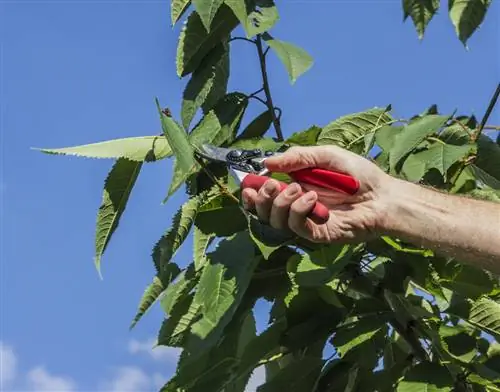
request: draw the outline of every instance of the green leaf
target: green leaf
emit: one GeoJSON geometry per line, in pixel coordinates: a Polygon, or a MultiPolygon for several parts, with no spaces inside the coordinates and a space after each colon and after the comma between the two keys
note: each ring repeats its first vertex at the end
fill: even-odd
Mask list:
{"type": "Polygon", "coordinates": [[[225,0],[225,2],[232,10],[244,28],[247,38],[251,38],[258,34],[261,34],[271,29],[279,20],[279,15],[273,0],[225,0]]]}
{"type": "Polygon", "coordinates": [[[259,361],[269,359],[279,346],[280,337],[286,326],[282,320],[278,322],[275,322],[269,326],[260,334],[250,341],[247,346],[248,348],[243,352],[237,374],[240,376],[251,371],[258,365],[259,361]]]}
{"type": "MultiPolygon", "coordinates": [[[[226,95],[207,113],[195,127],[189,136],[189,141],[194,147],[198,147],[206,143],[218,146],[233,140],[240,124],[244,113],[248,105],[248,100],[244,94],[234,92],[226,95]]],[[[197,172],[199,166],[197,164],[188,172],[183,171],[179,165],[176,158],[173,170],[174,174],[167,196],[163,202],[165,204],[169,197],[176,192],[183,183],[187,180],[189,176],[197,172]]]]}
{"type": "Polygon", "coordinates": [[[226,42],[222,42],[215,47],[203,60],[199,68],[194,71],[184,91],[181,112],[182,122],[185,129],[189,129],[192,120],[196,114],[197,110],[202,107],[205,114],[225,95],[229,77],[229,51],[230,45],[226,42]]]}
{"type": "Polygon", "coordinates": [[[343,116],[331,122],[324,127],[318,138],[318,144],[322,145],[331,144],[360,153],[364,150],[365,144],[364,137],[370,133],[374,133],[385,125],[390,123],[393,119],[387,112],[385,108],[380,108],[376,107],[368,110],[343,116]]]}
{"type": "Polygon", "coordinates": [[[224,2],[224,0],[191,0],[204,26],[209,33],[210,31],[211,24],[217,12],[220,7],[224,2]]]}
{"type": "Polygon", "coordinates": [[[390,166],[394,169],[398,163],[417,147],[425,138],[431,135],[437,134],[439,131],[449,119],[449,116],[430,115],[417,119],[413,122],[405,126],[403,130],[399,132],[390,152],[390,166]]]}
{"type": "Polygon", "coordinates": [[[455,32],[462,43],[466,46],[467,41],[481,24],[492,1],[490,0],[449,0],[448,4],[449,12],[449,16],[455,28],[455,32]]]}
{"type": "Polygon", "coordinates": [[[475,301],[468,300],[453,304],[447,309],[447,313],[455,315],[462,318],[474,326],[493,336],[497,339],[500,339],[500,304],[486,297],[482,297],[475,301]]]}
{"type": "Polygon", "coordinates": [[[163,132],[176,158],[179,168],[183,172],[189,172],[196,164],[193,151],[188,139],[186,132],[171,118],[163,113],[157,98],[156,103],[161,120],[163,132]]]}
{"type": "Polygon", "coordinates": [[[256,137],[251,139],[238,139],[233,143],[231,144],[231,148],[244,149],[261,149],[267,151],[272,151],[274,152],[278,150],[283,146],[283,142],[277,142],[272,138],[260,138],[256,137]]]}
{"type": "Polygon", "coordinates": [[[466,329],[460,325],[454,326],[441,325],[439,328],[439,335],[444,349],[454,358],[467,363],[473,360],[477,353],[476,344],[476,338],[470,335],[466,329]]]}
{"type": "Polygon", "coordinates": [[[100,266],[101,258],[107,247],[113,234],[117,228],[139,174],[142,166],[141,162],[132,161],[125,158],[119,158],[114,164],[105,181],[102,199],[97,216],[96,232],[95,237],[95,254],[94,261],[96,267],[100,275],[100,266]]]}
{"type": "Polygon", "coordinates": [[[397,386],[397,392],[451,392],[453,389],[454,381],[450,374],[445,366],[438,363],[424,362],[420,362],[405,373],[403,380],[397,386]]]}
{"type": "Polygon", "coordinates": [[[320,374],[324,361],[323,359],[315,356],[306,356],[303,357],[294,361],[284,368],[269,381],[257,388],[257,392],[271,392],[280,391],[295,392],[312,391],[320,374]]]}
{"type": "Polygon", "coordinates": [[[166,318],[163,322],[158,335],[158,345],[162,345],[176,347],[184,347],[189,336],[190,329],[197,319],[200,313],[201,307],[199,303],[193,301],[194,294],[187,294],[179,299],[172,307],[168,318],[166,318]]]}
{"type": "Polygon", "coordinates": [[[475,189],[471,191],[466,194],[471,197],[476,199],[483,200],[500,203],[500,192],[492,189],[475,189]]]}
{"type": "Polygon", "coordinates": [[[256,217],[249,215],[248,218],[249,232],[253,241],[258,247],[265,259],[267,260],[274,251],[283,246],[295,238],[295,235],[275,229],[270,226],[260,223],[256,217]]]}
{"type": "Polygon", "coordinates": [[[277,56],[284,65],[287,70],[291,84],[293,85],[299,77],[310,69],[313,64],[313,58],[303,49],[293,44],[283,41],[275,39],[268,33],[264,33],[262,37],[270,48],[274,51],[277,56]]]}
{"type": "Polygon", "coordinates": [[[155,276],[152,283],[147,287],[140,301],[139,308],[136,315],[133,320],[130,329],[134,327],[140,319],[158,298],[164,289],[163,285],[160,279],[156,276],[155,276]]]}
{"type": "Polygon", "coordinates": [[[201,120],[195,127],[191,133],[189,139],[194,146],[198,147],[202,144],[207,143],[213,144],[218,146],[224,143],[233,141],[240,124],[244,113],[248,105],[248,99],[244,94],[237,92],[233,92],[224,96],[201,120]]]}
{"type": "Polygon", "coordinates": [[[208,260],[203,270],[194,299],[195,303],[200,304],[203,317],[194,323],[191,330],[192,334],[188,343],[188,348],[191,353],[210,348],[220,337],[225,327],[230,321],[232,316],[238,307],[247,288],[258,261],[254,254],[253,244],[247,233],[242,234],[221,241],[214,252],[207,255],[208,260]]]}
{"type": "Polygon", "coordinates": [[[321,132],[322,132],[322,128],[316,126],[312,126],[305,131],[297,132],[293,133],[290,137],[285,140],[285,143],[291,145],[291,146],[295,145],[302,146],[312,146],[317,144],[318,138],[321,132]]]}
{"type": "Polygon", "coordinates": [[[152,283],[147,287],[140,301],[139,307],[137,312],[131,324],[130,329],[134,328],[137,323],[156,301],[161,295],[164,291],[170,282],[177,277],[180,272],[179,268],[175,263],[170,263],[165,270],[160,276],[155,276],[152,283]]]}
{"type": "Polygon", "coordinates": [[[196,196],[191,198],[186,202],[182,206],[177,212],[173,219],[172,225],[162,237],[158,241],[154,247],[152,256],[156,269],[160,272],[165,268],[184,241],[188,235],[195,220],[198,209],[202,202],[201,196],[196,196]]]}
{"type": "Polygon", "coordinates": [[[352,253],[352,248],[348,245],[331,244],[322,247],[317,250],[303,254],[303,255],[298,254],[290,258],[287,263],[287,272],[292,277],[294,282],[300,286],[309,287],[318,287],[328,283],[350,262],[352,253]]]}
{"type": "Polygon", "coordinates": [[[403,0],[403,4],[404,20],[406,20],[410,15],[412,19],[417,31],[419,39],[423,39],[425,31],[429,23],[438,10],[440,5],[440,0],[403,0]]]}
{"type": "Polygon", "coordinates": [[[207,248],[215,237],[215,233],[205,233],[195,226],[193,236],[193,245],[194,243],[193,251],[193,255],[194,263],[196,270],[201,270],[203,266],[204,266],[206,262],[206,258],[205,253],[207,248]]]}
{"type": "Polygon", "coordinates": [[[477,152],[477,157],[475,161],[475,165],[500,182],[500,166],[496,163],[500,161],[500,146],[495,143],[492,139],[485,135],[481,135],[477,142],[478,151],[477,152]]]}
{"type": "Polygon", "coordinates": [[[248,226],[247,220],[239,205],[232,199],[225,195],[219,195],[201,207],[196,218],[196,225],[203,233],[208,234],[212,233],[219,237],[225,237],[230,236],[237,232],[246,230],[248,226]]]}
{"type": "Polygon", "coordinates": [[[272,115],[270,111],[266,110],[254,119],[245,129],[238,138],[239,140],[256,138],[261,137],[266,133],[272,123],[272,115]]]}
{"type": "Polygon", "coordinates": [[[176,24],[176,23],[185,12],[191,3],[191,0],[171,0],[171,22],[172,26],[176,24]]]}
{"type": "Polygon", "coordinates": [[[338,328],[332,340],[332,344],[336,347],[338,353],[343,357],[351,350],[353,350],[364,343],[373,339],[375,335],[376,335],[383,331],[385,334],[387,328],[385,320],[377,316],[373,317],[369,317],[363,318],[356,322],[338,328]]]}
{"type": "Polygon", "coordinates": [[[184,300],[189,293],[194,287],[197,284],[199,276],[195,272],[193,263],[191,264],[177,276],[175,282],[169,284],[162,294],[160,300],[160,304],[163,310],[170,317],[174,308],[181,300],[184,300]]]}
{"type": "Polygon", "coordinates": [[[61,155],[66,155],[91,158],[106,158],[111,159],[126,158],[132,161],[145,162],[150,162],[163,159],[172,155],[171,149],[166,139],[162,136],[144,136],[140,137],[133,137],[111,140],[95,143],[77,146],[53,149],[32,148],[48,154],[61,155]]]}
{"type": "Polygon", "coordinates": [[[177,73],[178,77],[183,77],[195,71],[204,57],[222,40],[227,38],[233,29],[238,25],[238,21],[231,9],[223,3],[218,10],[210,26],[209,33],[205,28],[199,14],[195,10],[190,14],[185,25],[181,31],[177,48],[177,55],[176,59],[177,73]]]}
{"type": "Polygon", "coordinates": [[[443,176],[446,181],[448,178],[447,173],[449,168],[457,162],[462,160],[475,151],[475,145],[470,144],[462,146],[449,145],[442,142],[436,142],[427,149],[408,156],[403,165],[402,170],[407,180],[412,181],[417,181],[424,177],[427,172],[432,169],[437,169],[443,176]]]}
{"type": "MultiPolygon", "coordinates": [[[[483,295],[491,293],[495,286],[495,278],[487,271],[474,266],[468,265],[462,261],[457,272],[451,277],[446,277],[439,280],[440,285],[453,291],[458,294],[472,299],[476,299],[483,295]]],[[[457,257],[457,262],[461,259],[457,257]]]]}

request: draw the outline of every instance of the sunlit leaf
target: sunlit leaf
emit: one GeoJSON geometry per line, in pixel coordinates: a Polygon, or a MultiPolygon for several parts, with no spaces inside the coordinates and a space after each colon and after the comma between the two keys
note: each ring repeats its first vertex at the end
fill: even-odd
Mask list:
{"type": "Polygon", "coordinates": [[[467,41],[481,24],[492,1],[493,0],[448,0],[449,16],[455,28],[456,33],[461,42],[466,45],[467,41]]]}
{"type": "Polygon", "coordinates": [[[264,32],[263,37],[266,43],[282,62],[288,73],[291,84],[294,84],[298,78],[312,67],[313,63],[313,58],[303,49],[293,44],[273,38],[270,34],[264,32]]]}
{"type": "Polygon", "coordinates": [[[258,219],[253,216],[248,216],[249,228],[249,232],[253,241],[258,247],[265,259],[268,259],[271,254],[277,249],[291,241],[295,236],[288,233],[277,230],[267,225],[260,223],[258,219]]]}
{"type": "Polygon", "coordinates": [[[48,154],[61,155],[66,155],[90,158],[106,158],[111,159],[126,158],[132,161],[145,162],[151,162],[163,159],[172,155],[171,149],[165,137],[161,136],[144,136],[140,137],[132,137],[112,140],[77,146],[52,149],[32,148],[48,154]]]}
{"type": "Polygon", "coordinates": [[[255,256],[252,242],[247,233],[243,234],[221,241],[215,250],[207,255],[208,260],[203,270],[193,303],[200,303],[203,317],[194,323],[191,330],[192,336],[188,344],[190,352],[211,347],[221,335],[225,327],[229,323],[231,315],[235,312],[247,288],[258,260],[255,256]],[[235,252],[238,252],[238,257],[235,257],[235,252]]]}
{"type": "Polygon", "coordinates": [[[232,10],[244,28],[247,38],[251,38],[258,34],[260,34],[270,30],[279,20],[279,15],[273,0],[225,0],[225,2],[232,10]]]}
{"type": "Polygon", "coordinates": [[[322,246],[320,249],[300,255],[298,254],[289,259],[287,263],[287,271],[293,278],[294,282],[300,286],[309,287],[314,287],[326,284],[334,278],[350,261],[350,257],[352,254],[352,248],[348,245],[331,244],[331,245],[322,246]]]}
{"type": "Polygon", "coordinates": [[[419,39],[423,39],[425,31],[429,23],[438,10],[440,5],[440,0],[403,0],[403,4],[404,20],[405,20],[410,16],[412,19],[417,31],[419,39]]]}
{"type": "Polygon", "coordinates": [[[410,181],[419,181],[430,169],[437,169],[443,176],[446,181],[448,178],[447,173],[450,167],[459,161],[464,159],[470,154],[475,152],[475,146],[471,144],[460,146],[451,145],[440,142],[436,142],[427,149],[423,151],[412,154],[405,160],[402,169],[406,179],[410,181]]]}
{"type": "Polygon", "coordinates": [[[191,3],[191,0],[171,0],[171,24],[174,25],[180,18],[185,12],[191,3]]]}
{"type": "Polygon", "coordinates": [[[196,270],[200,270],[205,264],[207,260],[205,254],[207,248],[212,241],[215,237],[215,233],[205,233],[197,227],[195,225],[193,235],[193,245],[194,243],[193,251],[193,255],[194,263],[196,270]]]}
{"type": "Polygon", "coordinates": [[[364,139],[366,135],[374,133],[385,125],[390,123],[393,119],[385,108],[378,108],[376,107],[365,111],[354,113],[340,117],[326,125],[321,132],[316,143],[323,145],[328,144],[332,144],[360,153],[365,149],[365,143],[364,139]]]}
{"type": "Polygon", "coordinates": [[[177,48],[177,56],[176,58],[177,72],[178,77],[183,77],[195,71],[204,57],[218,44],[229,35],[234,28],[238,25],[238,20],[229,7],[223,3],[219,8],[210,26],[210,32],[207,32],[199,15],[195,10],[190,14],[185,25],[181,31],[177,48]]]}
{"type": "Polygon", "coordinates": [[[117,228],[139,174],[142,166],[142,162],[131,161],[124,158],[120,158],[114,164],[105,181],[101,205],[100,205],[97,217],[95,240],[95,254],[94,261],[97,269],[100,275],[100,266],[101,258],[107,247],[113,234],[117,228]]]}
{"type": "Polygon", "coordinates": [[[449,116],[429,115],[416,120],[405,126],[403,130],[399,132],[390,152],[390,162],[391,168],[395,168],[403,158],[404,158],[420,144],[426,137],[438,133],[445,123],[449,120],[449,116]]]}
{"type": "Polygon", "coordinates": [[[189,233],[191,229],[202,201],[202,197],[192,197],[178,210],[173,219],[172,225],[154,246],[152,257],[157,271],[161,272],[170,261],[184,241],[189,233]]]}
{"type": "Polygon", "coordinates": [[[139,305],[138,310],[131,324],[130,329],[134,328],[137,323],[142,317],[159,298],[166,288],[171,281],[176,278],[180,271],[179,267],[173,263],[169,263],[169,264],[162,273],[161,276],[155,276],[152,283],[147,287],[140,301],[139,305]]]}
{"type": "Polygon", "coordinates": [[[224,2],[224,0],[191,0],[204,26],[209,33],[210,31],[211,24],[219,8],[224,2]]]}
{"type": "Polygon", "coordinates": [[[217,101],[225,95],[227,87],[229,75],[229,44],[225,43],[220,43],[212,50],[202,62],[199,68],[194,71],[184,91],[181,111],[182,121],[184,128],[188,129],[198,109],[202,107],[205,114],[217,103],[217,101]]]}
{"type": "Polygon", "coordinates": [[[291,145],[291,146],[295,145],[302,146],[312,146],[317,144],[318,138],[321,132],[322,132],[322,128],[316,126],[312,126],[304,131],[296,132],[286,139],[284,143],[291,145]]]}
{"type": "Polygon", "coordinates": [[[162,129],[165,136],[175,155],[179,168],[183,172],[189,172],[196,164],[194,157],[193,150],[189,142],[187,133],[169,116],[165,115],[160,106],[158,99],[156,99],[157,108],[161,119],[162,129]]]}

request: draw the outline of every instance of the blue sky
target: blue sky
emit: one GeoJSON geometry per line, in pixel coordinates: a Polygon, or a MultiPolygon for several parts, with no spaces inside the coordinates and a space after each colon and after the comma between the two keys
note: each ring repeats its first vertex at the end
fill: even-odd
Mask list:
{"type": "MultiPolygon", "coordinates": [[[[155,134],[161,131],[153,98],[157,96],[178,117],[184,81],[176,77],[174,56],[180,27],[169,27],[169,1],[17,1],[1,1],[1,71],[0,78],[1,130],[1,272],[0,334],[4,391],[51,390],[107,391],[116,390],[154,391],[157,384],[169,378],[175,366],[176,352],[148,350],[163,317],[158,306],[129,333],[128,327],[142,293],[155,272],[149,254],[154,243],[169,226],[172,216],[185,197],[179,192],[165,206],[159,205],[166,193],[171,176],[171,161],[149,164],[143,169],[120,225],[102,261],[103,282],[99,279],[93,264],[94,225],[104,179],[113,161],[49,156],[33,151],[29,147],[63,147],[122,137],[155,134]]],[[[275,57],[269,56],[269,70],[274,100],[284,111],[283,126],[286,136],[314,124],[323,125],[341,115],[391,103],[398,116],[408,116],[420,112],[435,102],[443,110],[482,115],[500,77],[500,4],[494,1],[483,27],[471,38],[467,52],[456,37],[445,8],[430,24],[424,40],[420,43],[410,22],[403,24],[400,1],[288,1],[280,3],[281,20],[273,30],[274,37],[301,45],[315,58],[315,65],[291,87],[286,72],[275,57]]],[[[233,43],[230,88],[250,93],[259,88],[260,78],[254,48],[243,42],[233,43]]],[[[191,252],[189,241],[174,259],[184,265],[191,252]]],[[[245,123],[262,110],[257,102],[248,110],[245,123]]],[[[500,109],[492,114],[490,123],[500,125],[500,109]]]]}

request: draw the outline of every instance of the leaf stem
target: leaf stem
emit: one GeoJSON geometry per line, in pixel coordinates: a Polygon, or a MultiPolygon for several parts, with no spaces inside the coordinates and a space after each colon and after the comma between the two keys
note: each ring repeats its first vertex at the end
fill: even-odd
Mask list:
{"type": "Polygon", "coordinates": [[[271,113],[272,119],[277,136],[279,142],[284,140],[279,119],[276,116],[270,90],[267,72],[266,66],[266,62],[265,53],[263,49],[261,34],[258,34],[255,43],[256,43],[259,59],[262,77],[263,83],[263,87],[266,97],[267,102],[266,103],[271,113]]]}
{"type": "Polygon", "coordinates": [[[250,43],[255,44],[255,41],[244,37],[231,37],[229,40],[229,42],[239,40],[245,41],[250,43]]]}
{"type": "Polygon", "coordinates": [[[474,141],[478,139],[488,120],[490,115],[494,108],[500,95],[500,82],[497,86],[496,90],[491,99],[488,106],[484,116],[477,130],[473,136],[474,141]]]}
{"type": "Polygon", "coordinates": [[[239,202],[238,198],[231,193],[210,171],[205,165],[203,161],[195,154],[194,157],[195,159],[200,165],[202,169],[213,182],[218,186],[222,193],[226,194],[228,196],[238,203],[240,203],[239,202]]]}
{"type": "Polygon", "coordinates": [[[488,125],[486,125],[482,128],[484,129],[495,130],[499,130],[500,132],[500,126],[488,125]]]}

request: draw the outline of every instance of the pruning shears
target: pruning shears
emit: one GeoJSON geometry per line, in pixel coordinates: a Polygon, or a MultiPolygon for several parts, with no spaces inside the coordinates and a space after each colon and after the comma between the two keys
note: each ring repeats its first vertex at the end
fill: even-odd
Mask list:
{"type": "MultiPolygon", "coordinates": [[[[194,152],[206,160],[221,162],[225,163],[228,167],[229,172],[233,177],[241,189],[247,188],[251,188],[258,191],[269,178],[270,171],[265,167],[264,162],[268,157],[282,154],[283,152],[266,151],[259,149],[234,149],[219,147],[208,144],[203,144],[194,152]]],[[[359,188],[359,181],[355,178],[349,175],[343,173],[317,168],[306,168],[292,172],[287,173],[294,181],[350,195],[355,194],[359,188]]],[[[329,218],[329,212],[328,207],[317,201],[309,217],[317,224],[324,224],[329,218]]],[[[284,182],[279,181],[280,185],[280,193],[289,185],[284,182]]]]}

